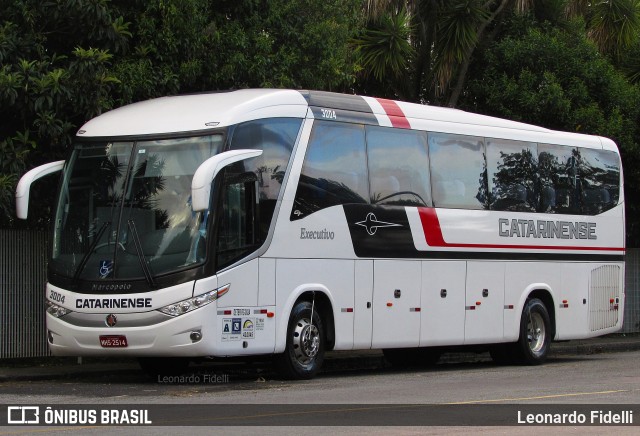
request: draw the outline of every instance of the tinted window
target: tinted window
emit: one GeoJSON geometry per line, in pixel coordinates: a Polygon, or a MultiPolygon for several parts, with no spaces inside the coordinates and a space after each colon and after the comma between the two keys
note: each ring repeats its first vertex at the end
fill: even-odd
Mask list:
{"type": "Polygon", "coordinates": [[[218,209],[218,226],[217,259],[219,268],[226,266],[245,256],[259,247],[266,239],[289,160],[301,125],[301,119],[285,118],[281,119],[268,119],[252,121],[238,125],[233,131],[230,149],[260,149],[264,152],[258,157],[238,162],[225,169],[222,191],[222,207],[218,209]]]}
{"type": "Polygon", "coordinates": [[[491,210],[516,211],[536,211],[538,203],[538,185],[537,180],[538,164],[537,145],[532,143],[495,139],[487,139],[487,164],[490,205],[491,210]]]}
{"type": "Polygon", "coordinates": [[[486,174],[483,142],[482,138],[468,136],[434,133],[429,133],[429,148],[433,202],[436,207],[451,208],[484,209],[487,203],[486,174]]]}
{"type": "Polygon", "coordinates": [[[617,205],[619,198],[619,183],[620,173],[618,156],[615,153],[608,151],[588,149],[580,149],[580,163],[579,172],[582,184],[582,209],[584,214],[597,214],[605,211],[617,205]]]}
{"type": "Polygon", "coordinates": [[[538,148],[539,156],[540,202],[539,211],[547,213],[580,214],[581,210],[578,183],[579,176],[577,171],[579,152],[576,148],[543,144],[539,144],[538,148]]]}
{"type": "Polygon", "coordinates": [[[367,126],[366,130],[371,198],[371,204],[431,206],[428,167],[428,148],[426,132],[367,126]]]}
{"type": "Polygon", "coordinates": [[[291,220],[302,218],[316,211],[336,205],[354,203],[367,203],[368,193],[364,127],[360,125],[331,122],[315,121],[301,173],[292,211],[291,220]]]}

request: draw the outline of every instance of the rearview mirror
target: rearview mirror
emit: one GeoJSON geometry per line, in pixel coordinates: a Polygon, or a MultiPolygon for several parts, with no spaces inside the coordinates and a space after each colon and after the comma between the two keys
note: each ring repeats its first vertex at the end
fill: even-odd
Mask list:
{"type": "Polygon", "coordinates": [[[259,156],[262,154],[262,150],[231,150],[214,156],[208,159],[198,167],[193,177],[191,189],[192,193],[192,208],[194,212],[204,211],[208,209],[211,195],[211,186],[212,182],[216,176],[222,169],[231,164],[240,161],[259,156]]]}
{"type": "Polygon", "coordinates": [[[16,216],[20,219],[26,219],[28,215],[29,198],[30,188],[33,182],[49,174],[62,170],[65,160],[55,161],[32,169],[23,175],[16,188],[16,216]]]}

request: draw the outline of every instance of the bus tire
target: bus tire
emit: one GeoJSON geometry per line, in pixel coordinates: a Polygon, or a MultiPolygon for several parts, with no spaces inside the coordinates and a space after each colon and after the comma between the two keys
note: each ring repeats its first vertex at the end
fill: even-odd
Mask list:
{"type": "Polygon", "coordinates": [[[520,363],[531,365],[538,365],[544,363],[548,355],[551,339],[551,324],[548,312],[543,302],[536,298],[528,299],[523,309],[520,325],[519,341],[514,344],[515,355],[520,363]]]}
{"type": "Polygon", "coordinates": [[[177,357],[140,357],[138,360],[139,365],[143,371],[151,378],[155,379],[159,376],[175,376],[180,375],[186,372],[191,361],[187,358],[177,357]]]}
{"type": "Polygon", "coordinates": [[[281,376],[286,379],[312,379],[322,367],[326,345],[326,340],[323,323],[316,304],[313,313],[313,319],[311,319],[312,313],[312,303],[308,301],[300,301],[294,307],[290,316],[287,332],[285,352],[275,356],[276,368],[281,376]]]}

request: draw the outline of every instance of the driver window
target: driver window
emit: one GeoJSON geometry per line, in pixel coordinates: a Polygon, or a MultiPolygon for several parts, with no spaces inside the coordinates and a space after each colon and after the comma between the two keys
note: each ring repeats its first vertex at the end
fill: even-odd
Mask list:
{"type": "Polygon", "coordinates": [[[218,267],[222,268],[245,256],[255,250],[262,242],[259,238],[257,226],[259,219],[257,211],[257,191],[258,181],[253,172],[237,173],[226,171],[222,193],[222,207],[220,211],[217,247],[217,259],[218,267]]]}
{"type": "Polygon", "coordinates": [[[373,126],[366,126],[366,134],[370,182],[371,204],[426,207],[431,205],[429,178],[428,170],[429,166],[427,134],[422,131],[397,129],[373,126]]]}

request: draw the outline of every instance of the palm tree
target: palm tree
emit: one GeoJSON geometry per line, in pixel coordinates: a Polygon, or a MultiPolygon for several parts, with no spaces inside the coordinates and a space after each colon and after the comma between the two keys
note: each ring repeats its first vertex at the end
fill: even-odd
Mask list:
{"type": "Polygon", "coordinates": [[[364,7],[368,22],[367,30],[354,43],[364,70],[374,76],[377,80],[386,82],[398,97],[412,101],[438,101],[447,93],[448,87],[458,70],[471,55],[486,27],[511,0],[367,0],[364,7]]]}
{"type": "Polygon", "coordinates": [[[636,41],[640,27],[640,0],[385,0],[365,0],[364,8],[368,21],[367,28],[360,37],[354,40],[354,45],[364,71],[389,87],[394,95],[406,100],[455,106],[464,87],[467,71],[475,51],[481,42],[495,37],[495,32],[486,32],[505,12],[522,13],[533,13],[544,18],[560,19],[578,17],[584,18],[587,34],[597,45],[603,53],[616,56],[636,41]]]}

